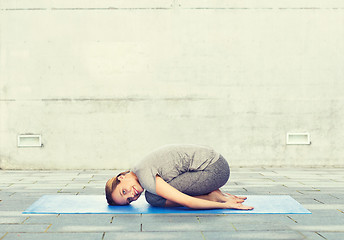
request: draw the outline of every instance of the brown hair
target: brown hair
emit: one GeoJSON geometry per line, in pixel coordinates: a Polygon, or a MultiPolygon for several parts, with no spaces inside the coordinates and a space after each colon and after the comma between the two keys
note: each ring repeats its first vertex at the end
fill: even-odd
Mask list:
{"type": "Polygon", "coordinates": [[[118,205],[112,198],[112,196],[111,196],[113,192],[116,188],[117,186],[120,182],[118,179],[119,176],[124,175],[130,172],[131,171],[126,171],[118,174],[117,176],[110,179],[106,182],[105,189],[106,198],[109,205],[118,205]]]}

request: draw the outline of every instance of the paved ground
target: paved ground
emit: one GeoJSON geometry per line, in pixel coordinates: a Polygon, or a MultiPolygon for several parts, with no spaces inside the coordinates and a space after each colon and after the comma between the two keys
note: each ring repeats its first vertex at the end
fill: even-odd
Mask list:
{"type": "Polygon", "coordinates": [[[290,195],[310,210],[313,214],[249,215],[244,214],[234,215],[112,215],[108,214],[90,215],[22,215],[22,212],[41,196],[47,194],[103,194],[104,184],[107,179],[120,171],[107,171],[95,170],[81,171],[0,171],[0,240],[31,239],[80,239],[84,240],[137,239],[248,239],[331,239],[339,240],[344,238],[344,168],[231,168],[231,181],[222,189],[238,195],[286,194],[290,195]]]}

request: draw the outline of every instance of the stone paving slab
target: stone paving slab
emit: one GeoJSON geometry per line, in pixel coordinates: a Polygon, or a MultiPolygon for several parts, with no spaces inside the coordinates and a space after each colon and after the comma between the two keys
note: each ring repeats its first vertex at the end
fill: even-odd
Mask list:
{"type": "MultiPolygon", "coordinates": [[[[44,222],[48,222],[53,225],[49,228],[48,232],[111,232],[116,231],[120,232],[127,231],[135,231],[137,232],[141,230],[141,219],[140,215],[120,215],[98,214],[60,214],[50,218],[47,216],[44,220],[44,222]]],[[[25,223],[31,224],[33,222],[39,222],[39,216],[38,219],[35,215],[31,215],[29,219],[25,223]]]]}
{"type": "Polygon", "coordinates": [[[289,215],[287,214],[238,214],[235,216],[225,214],[223,215],[202,215],[197,217],[200,222],[201,223],[211,225],[214,223],[218,224],[223,223],[246,224],[262,223],[266,224],[271,222],[283,224],[290,224],[293,222],[290,218],[290,216],[294,216],[294,214],[289,215]]]}
{"type": "Polygon", "coordinates": [[[75,233],[82,232],[80,233],[93,232],[139,232],[141,228],[140,224],[131,223],[123,224],[115,224],[99,225],[78,225],[77,223],[73,225],[71,225],[55,224],[50,227],[47,232],[49,233],[54,232],[62,232],[75,233]]]}
{"type": "Polygon", "coordinates": [[[48,224],[31,225],[15,224],[0,224],[0,232],[7,232],[18,233],[29,232],[42,233],[46,232],[49,226],[48,224]]]}
{"type": "Polygon", "coordinates": [[[19,217],[15,217],[11,216],[12,217],[6,217],[2,216],[0,219],[0,224],[19,224],[23,223],[26,219],[26,217],[24,216],[19,217]]]}
{"type": "Polygon", "coordinates": [[[304,235],[304,239],[317,240],[322,240],[326,239],[326,238],[322,236],[319,232],[299,232],[303,237],[304,235]]]}
{"type": "Polygon", "coordinates": [[[335,224],[329,225],[323,225],[323,224],[319,222],[318,224],[308,225],[296,225],[291,227],[292,230],[302,231],[315,232],[326,232],[339,233],[343,234],[344,232],[344,230],[343,225],[338,224],[334,225],[335,224]]]}
{"type": "Polygon", "coordinates": [[[142,218],[142,231],[146,232],[190,232],[203,231],[202,226],[199,222],[195,216],[180,216],[176,215],[172,216],[156,215],[151,215],[145,214],[142,218]]]}
{"type": "MultiPolygon", "coordinates": [[[[23,224],[53,224],[57,223],[58,219],[58,217],[61,215],[55,214],[39,214],[35,215],[28,215],[30,216],[24,215],[26,217],[22,223],[23,224]]],[[[74,219],[74,216],[73,218],[70,219],[74,219]]]]}
{"type": "Polygon", "coordinates": [[[299,225],[305,225],[303,226],[316,225],[320,223],[321,221],[323,226],[332,225],[339,225],[337,224],[344,226],[344,217],[339,215],[340,214],[333,213],[328,215],[316,214],[312,213],[315,215],[311,217],[313,218],[308,218],[303,215],[297,215],[289,216],[299,225]]]}
{"type": "Polygon", "coordinates": [[[231,179],[222,189],[231,193],[239,195],[270,194],[286,194],[292,196],[313,214],[262,214],[214,215],[190,214],[181,216],[177,214],[153,215],[128,215],[80,214],[22,215],[23,211],[44,194],[104,194],[104,186],[107,179],[117,174],[123,170],[89,170],[45,171],[8,171],[0,170],[0,240],[23,239],[113,239],[213,239],[322,239],[343,239],[344,211],[344,168],[304,168],[286,167],[280,168],[270,167],[231,168],[231,179]]]}
{"type": "Polygon", "coordinates": [[[283,231],[289,228],[289,227],[290,226],[279,223],[273,222],[266,223],[254,222],[256,223],[249,222],[251,223],[233,223],[233,227],[234,227],[236,231],[278,231],[283,231]]]}
{"type": "Polygon", "coordinates": [[[109,233],[105,233],[104,240],[124,239],[133,240],[162,240],[160,239],[169,240],[203,240],[205,239],[203,233],[199,232],[166,232],[162,233],[152,232],[126,232],[118,233],[113,232],[109,233]]]}
{"type": "Polygon", "coordinates": [[[23,211],[26,209],[26,206],[33,204],[37,199],[33,197],[27,198],[13,198],[13,197],[9,199],[5,199],[5,200],[1,202],[0,207],[0,211],[18,210],[23,211]]]}
{"type": "Polygon", "coordinates": [[[343,232],[339,233],[339,232],[334,233],[330,232],[321,232],[320,230],[319,234],[323,237],[328,240],[340,240],[344,239],[344,234],[343,232]]]}
{"type": "Polygon", "coordinates": [[[287,231],[284,230],[280,231],[249,231],[227,232],[203,232],[205,239],[210,240],[240,239],[241,240],[249,240],[253,239],[258,240],[266,239],[277,240],[298,240],[305,239],[305,236],[300,233],[291,231],[287,231]]]}
{"type": "Polygon", "coordinates": [[[104,235],[101,231],[101,233],[45,233],[41,234],[33,233],[10,233],[6,235],[4,239],[19,240],[48,240],[46,239],[52,240],[71,239],[71,240],[75,239],[90,240],[102,240],[104,235]]]}

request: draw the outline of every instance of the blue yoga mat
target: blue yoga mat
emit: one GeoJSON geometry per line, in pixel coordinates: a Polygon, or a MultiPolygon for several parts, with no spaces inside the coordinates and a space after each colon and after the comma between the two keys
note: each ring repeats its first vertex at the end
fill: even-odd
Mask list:
{"type": "Polygon", "coordinates": [[[247,211],[243,210],[227,209],[195,210],[184,207],[164,208],[153,207],[148,204],[143,196],[129,206],[108,206],[104,195],[44,195],[23,212],[23,214],[186,214],[184,213],[193,214],[307,214],[311,213],[293,198],[287,195],[255,195],[247,196],[247,200],[245,201],[245,205],[253,206],[254,210],[247,211]]]}

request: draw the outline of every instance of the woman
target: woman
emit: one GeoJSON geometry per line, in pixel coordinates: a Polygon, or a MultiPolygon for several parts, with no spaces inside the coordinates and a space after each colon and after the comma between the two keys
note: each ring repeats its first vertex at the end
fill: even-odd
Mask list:
{"type": "Polygon", "coordinates": [[[221,192],[219,188],[223,186],[228,181],[230,173],[229,166],[226,160],[218,153],[211,148],[203,146],[193,145],[167,145],[151,153],[139,164],[131,171],[123,172],[107,181],[105,188],[106,196],[109,205],[126,205],[138,199],[144,190],[146,190],[145,195],[147,202],[154,206],[161,207],[168,207],[183,206],[195,209],[226,209],[231,208],[235,209],[250,210],[254,208],[242,204],[247,197],[239,197],[221,192]]]}

